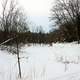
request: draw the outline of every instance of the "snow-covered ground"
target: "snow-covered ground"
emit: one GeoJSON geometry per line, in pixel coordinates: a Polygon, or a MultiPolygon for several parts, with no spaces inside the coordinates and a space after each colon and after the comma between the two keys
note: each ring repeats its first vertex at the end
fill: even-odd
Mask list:
{"type": "MultiPolygon", "coordinates": [[[[21,63],[22,79],[20,79],[21,80],[80,80],[80,45],[75,43],[55,43],[57,44],[53,44],[53,46],[45,45],[35,45],[29,46],[25,45],[25,46],[21,48],[20,54],[21,60],[20,58],[21,63]]],[[[0,49],[0,80],[19,80],[17,61],[17,56],[15,55],[10,54],[6,51],[1,51],[0,49]]]]}

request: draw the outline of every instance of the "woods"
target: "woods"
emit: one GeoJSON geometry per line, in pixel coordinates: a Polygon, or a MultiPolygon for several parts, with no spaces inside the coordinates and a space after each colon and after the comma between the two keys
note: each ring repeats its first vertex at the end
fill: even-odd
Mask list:
{"type": "MultiPolygon", "coordinates": [[[[45,32],[42,27],[43,26],[39,26],[37,27],[35,32],[33,31],[32,33],[29,29],[29,27],[30,27],[28,22],[27,17],[24,12],[18,5],[15,0],[4,0],[4,2],[3,0],[1,4],[2,8],[2,11],[0,17],[0,43],[1,43],[10,38],[12,38],[18,36],[19,39],[18,40],[19,43],[25,43],[23,44],[30,43],[37,43],[42,44],[40,43],[47,44],[54,42],[69,42],[78,41],[79,44],[80,38],[80,8],[79,4],[80,6],[80,1],[78,0],[59,0],[55,1],[55,6],[54,4],[51,10],[51,18],[50,18],[53,23],[51,24],[55,24],[55,26],[59,27],[56,29],[52,29],[49,33],[45,33],[45,32]]],[[[14,44],[16,43],[15,38],[14,40],[6,44],[12,45],[10,44],[14,44]]],[[[33,28],[34,30],[34,25],[33,28]]]]}
{"type": "Polygon", "coordinates": [[[2,11],[0,17],[0,33],[1,39],[0,37],[1,41],[1,42],[13,37],[17,36],[16,32],[17,33],[22,32],[26,32],[28,30],[28,26],[26,17],[23,12],[19,7],[16,1],[14,0],[5,0],[3,1],[2,2],[2,6],[1,4],[2,8],[2,11]]]}
{"type": "Polygon", "coordinates": [[[62,31],[63,36],[64,34],[65,41],[71,42],[74,41],[78,41],[79,44],[80,36],[80,1],[78,0],[57,0],[55,5],[53,6],[52,11],[52,15],[51,20],[56,22],[54,23],[59,26],[59,31],[62,31]]]}

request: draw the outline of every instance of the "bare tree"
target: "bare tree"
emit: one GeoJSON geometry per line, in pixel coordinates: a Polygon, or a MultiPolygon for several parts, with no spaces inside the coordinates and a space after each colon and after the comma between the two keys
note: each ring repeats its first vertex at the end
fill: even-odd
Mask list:
{"type": "Polygon", "coordinates": [[[18,41],[19,43],[18,34],[20,32],[26,32],[28,29],[27,19],[26,14],[25,16],[22,10],[21,10],[15,0],[3,0],[2,3],[2,13],[0,17],[0,27],[2,28],[0,28],[4,33],[5,34],[4,37],[5,38],[7,39],[5,41],[9,39],[13,39],[15,37],[17,52],[16,50],[17,54],[18,63],[19,71],[19,75],[21,79],[21,68],[20,64],[19,49],[19,45],[18,41]]]}
{"type": "Polygon", "coordinates": [[[37,26],[36,31],[38,33],[44,33],[43,27],[41,26],[37,26]]]}
{"type": "Polygon", "coordinates": [[[67,30],[70,30],[70,27],[72,27],[72,29],[76,30],[76,33],[75,33],[77,37],[77,39],[79,44],[79,40],[80,40],[80,32],[79,32],[80,31],[80,0],[58,0],[56,1],[56,5],[55,6],[53,6],[53,8],[52,8],[52,17],[51,18],[52,20],[55,20],[56,24],[60,26],[65,26],[67,30]],[[68,25],[67,24],[68,24],[68,25]],[[67,25],[67,26],[66,25],[67,25]]]}
{"type": "Polygon", "coordinates": [[[28,30],[27,18],[24,14],[23,12],[19,7],[15,0],[4,0],[2,3],[2,9],[1,22],[0,20],[1,24],[1,29],[5,32],[24,32],[28,30]]]}

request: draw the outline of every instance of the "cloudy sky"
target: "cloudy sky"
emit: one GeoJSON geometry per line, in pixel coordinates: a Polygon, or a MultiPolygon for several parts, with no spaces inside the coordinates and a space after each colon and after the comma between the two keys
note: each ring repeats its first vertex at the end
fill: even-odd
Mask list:
{"type": "Polygon", "coordinates": [[[50,26],[49,19],[48,17],[50,17],[50,10],[52,6],[52,2],[55,0],[19,0],[20,5],[24,8],[27,14],[29,19],[30,19],[30,22],[31,20],[34,24],[43,26],[43,28],[47,31],[48,30],[48,26],[50,26]]]}

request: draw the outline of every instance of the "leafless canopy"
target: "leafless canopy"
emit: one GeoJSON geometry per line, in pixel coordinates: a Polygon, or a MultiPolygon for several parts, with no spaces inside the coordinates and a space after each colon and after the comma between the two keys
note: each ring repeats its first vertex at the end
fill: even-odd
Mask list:
{"type": "Polygon", "coordinates": [[[24,15],[24,11],[23,13],[22,11],[19,7],[19,6],[15,0],[2,0],[1,4],[2,8],[2,12],[0,18],[0,24],[1,30],[6,31],[4,32],[18,31],[18,32],[22,31],[26,31],[28,28],[27,19],[25,18],[28,18],[24,15]]]}
{"type": "Polygon", "coordinates": [[[53,6],[52,11],[51,9],[52,15],[51,20],[54,21],[55,21],[56,25],[62,26],[62,25],[66,26],[67,25],[69,29],[67,30],[69,30],[71,26],[73,30],[74,29],[75,29],[77,33],[77,38],[79,42],[80,36],[80,31],[79,33],[80,29],[80,0],[57,0],[55,5],[53,6]]]}

